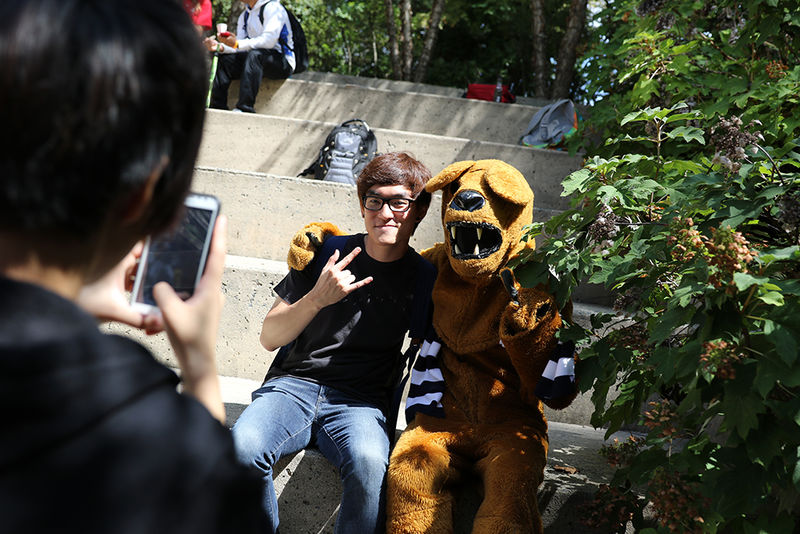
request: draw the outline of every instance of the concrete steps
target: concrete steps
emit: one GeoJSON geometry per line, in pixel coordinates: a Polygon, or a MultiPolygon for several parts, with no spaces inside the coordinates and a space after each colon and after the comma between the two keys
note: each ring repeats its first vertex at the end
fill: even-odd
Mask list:
{"type": "MultiPolygon", "coordinates": [[[[629,432],[620,431],[605,439],[603,430],[583,425],[558,422],[549,420],[549,452],[542,485],[538,489],[539,508],[547,534],[594,534],[598,532],[580,523],[577,507],[590,500],[599,485],[610,482],[613,471],[599,453],[601,447],[616,440],[628,440],[629,432]]],[[[309,449],[282,459],[274,468],[274,482],[278,498],[282,534],[332,533],[341,495],[341,485],[337,470],[315,449],[309,449]]],[[[250,401],[250,392],[260,386],[261,382],[239,378],[223,377],[221,381],[229,425],[232,425],[250,401]]],[[[472,519],[481,499],[476,480],[457,493],[457,504],[454,513],[455,533],[470,533],[472,519]]],[[[397,436],[406,423],[401,420],[398,425],[397,436]]]]}
{"type": "Polygon", "coordinates": [[[308,71],[294,75],[290,79],[295,80],[330,83],[342,86],[354,85],[361,87],[425,95],[429,94],[442,96],[459,97],[464,93],[464,89],[427,84],[405,81],[337,74],[333,73],[308,71]]]}
{"type": "MultiPolygon", "coordinates": [[[[338,123],[304,120],[265,115],[208,110],[203,139],[198,160],[198,166],[264,173],[282,176],[296,176],[313,161],[331,129],[338,123]]],[[[526,178],[533,189],[535,209],[547,214],[567,207],[567,202],[561,195],[561,182],[569,173],[580,168],[582,159],[563,152],[537,149],[514,145],[443,136],[375,128],[379,152],[408,151],[429,167],[434,174],[453,162],[464,160],[500,159],[516,167],[526,178]]]]}
{"type": "MultiPolygon", "coordinates": [[[[261,85],[255,104],[256,113],[324,122],[342,121],[353,118],[365,120],[372,128],[388,129],[516,145],[523,134],[531,118],[539,108],[520,104],[505,104],[486,101],[467,100],[458,96],[410,92],[352,84],[344,85],[329,82],[290,79],[286,80],[265,80],[261,85]]],[[[229,95],[229,108],[235,105],[238,93],[238,85],[232,85],[229,95]]]]}

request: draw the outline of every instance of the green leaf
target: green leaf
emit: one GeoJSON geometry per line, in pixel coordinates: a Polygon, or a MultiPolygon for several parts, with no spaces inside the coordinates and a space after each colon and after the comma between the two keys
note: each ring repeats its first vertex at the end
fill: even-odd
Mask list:
{"type": "Polygon", "coordinates": [[[777,325],[774,330],[765,336],[774,346],[777,353],[780,357],[782,361],[791,366],[797,359],[798,355],[797,353],[798,349],[797,341],[793,335],[786,328],[781,325],[777,325]]]}
{"type": "Polygon", "coordinates": [[[578,191],[583,192],[586,190],[587,184],[593,179],[593,173],[589,170],[584,168],[574,172],[562,181],[563,192],[561,196],[569,196],[578,191]]]}
{"type": "Polygon", "coordinates": [[[666,134],[669,139],[681,138],[688,142],[695,141],[703,145],[705,145],[704,133],[702,129],[693,127],[681,126],[670,131],[666,134]]]}
{"type": "Polygon", "coordinates": [[[784,306],[784,299],[783,295],[779,292],[771,291],[757,297],[757,298],[767,304],[775,306],[784,306]]]}
{"type": "Polygon", "coordinates": [[[800,486],[800,446],[798,446],[796,450],[797,452],[797,460],[794,468],[792,477],[792,481],[796,486],[800,486]]]}
{"type": "Polygon", "coordinates": [[[800,259],[800,246],[791,246],[779,249],[769,249],[768,251],[762,252],[759,256],[759,260],[769,263],[776,261],[791,260],[796,260],[800,259]]]}
{"type": "Polygon", "coordinates": [[[759,284],[758,285],[766,283],[770,280],[766,277],[759,277],[753,276],[749,274],[740,272],[736,272],[733,276],[733,280],[736,286],[739,291],[745,291],[753,285],[759,284]]]}
{"type": "Polygon", "coordinates": [[[725,421],[734,427],[737,433],[742,439],[746,439],[750,431],[758,427],[758,415],[765,412],[765,409],[758,398],[733,394],[728,394],[725,399],[724,404],[725,421]]]}

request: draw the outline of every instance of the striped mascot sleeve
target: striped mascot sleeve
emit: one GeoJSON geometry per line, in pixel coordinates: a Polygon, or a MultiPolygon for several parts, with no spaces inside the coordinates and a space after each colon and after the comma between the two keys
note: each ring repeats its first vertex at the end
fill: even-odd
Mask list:
{"type": "Polygon", "coordinates": [[[441,401],[445,386],[444,379],[439,364],[438,355],[441,345],[435,335],[423,342],[411,373],[409,392],[406,403],[406,421],[410,423],[417,413],[423,413],[435,417],[444,417],[441,401]]]}
{"type": "Polygon", "coordinates": [[[535,389],[535,395],[543,400],[554,400],[574,394],[575,372],[574,362],[575,344],[571,340],[563,343],[559,341],[535,389]]]}

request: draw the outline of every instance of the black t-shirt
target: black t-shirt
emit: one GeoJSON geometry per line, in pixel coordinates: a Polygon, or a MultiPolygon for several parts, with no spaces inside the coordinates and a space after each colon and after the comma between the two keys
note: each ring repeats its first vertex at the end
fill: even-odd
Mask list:
{"type": "MultiPolygon", "coordinates": [[[[388,406],[388,398],[398,381],[402,368],[402,344],[409,327],[413,296],[421,258],[411,247],[402,259],[391,262],[379,262],[369,257],[364,248],[364,234],[349,236],[340,254],[340,259],[358,246],[363,250],[347,267],[359,280],[372,275],[371,283],[351,293],[340,301],[321,310],[297,338],[283,361],[271,367],[268,377],[290,375],[333,387],[380,407],[385,410],[388,406]]],[[[305,295],[315,284],[322,266],[327,259],[318,256],[302,271],[293,270],[275,287],[275,292],[287,302],[294,303],[305,295]]]]}

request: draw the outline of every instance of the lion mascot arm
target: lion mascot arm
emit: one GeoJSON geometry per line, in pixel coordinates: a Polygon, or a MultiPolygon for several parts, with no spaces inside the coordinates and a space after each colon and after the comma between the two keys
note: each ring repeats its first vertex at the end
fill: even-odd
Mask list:
{"type": "Polygon", "coordinates": [[[563,409],[573,401],[578,392],[574,379],[574,366],[575,362],[574,347],[571,343],[560,343],[556,338],[556,333],[562,323],[560,314],[556,307],[554,298],[540,287],[532,288],[519,288],[508,271],[503,271],[504,282],[512,297],[501,316],[500,327],[500,337],[520,378],[520,388],[523,399],[533,404],[539,399],[552,409],[563,409]]]}
{"type": "Polygon", "coordinates": [[[301,271],[312,261],[317,250],[322,244],[326,238],[332,235],[343,235],[339,228],[332,223],[324,222],[314,222],[306,225],[294,235],[291,242],[287,258],[287,263],[290,268],[301,271]]]}

